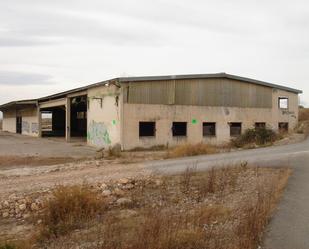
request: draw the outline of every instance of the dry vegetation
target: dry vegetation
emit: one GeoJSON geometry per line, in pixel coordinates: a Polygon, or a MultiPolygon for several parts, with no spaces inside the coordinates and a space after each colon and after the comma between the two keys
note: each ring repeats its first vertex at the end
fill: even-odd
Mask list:
{"type": "Polygon", "coordinates": [[[179,157],[192,156],[209,154],[213,154],[228,150],[228,146],[221,146],[221,147],[213,145],[201,143],[197,143],[199,144],[186,144],[174,147],[168,149],[166,154],[166,158],[175,158],[179,157]]]}
{"type": "MultiPolygon", "coordinates": [[[[218,249],[250,249],[257,248],[261,240],[264,229],[279,199],[290,174],[290,170],[286,169],[261,168],[249,167],[245,164],[239,166],[215,169],[205,172],[198,172],[194,169],[188,169],[181,175],[162,177],[153,177],[133,182],[135,186],[131,191],[126,191],[122,202],[117,204],[110,197],[103,197],[101,193],[88,186],[58,187],[53,193],[53,197],[47,205],[42,214],[34,219],[41,219],[34,236],[20,248],[33,248],[64,249],[76,248],[91,249],[191,249],[199,248],[218,249]]],[[[17,244],[15,247],[0,247],[2,249],[19,248],[17,244]]]]}
{"type": "Polygon", "coordinates": [[[301,134],[305,134],[306,138],[307,137],[309,136],[309,108],[300,108],[299,111],[299,123],[296,129],[296,132],[301,134]]]}
{"type": "Polygon", "coordinates": [[[264,128],[254,128],[252,129],[247,129],[244,133],[237,137],[231,140],[231,142],[227,144],[215,145],[207,144],[203,143],[193,144],[186,144],[174,147],[168,149],[166,154],[166,158],[175,158],[180,157],[201,155],[212,154],[224,152],[227,152],[233,149],[238,148],[244,148],[246,149],[272,145],[274,142],[282,138],[282,135],[275,133],[272,129],[264,128]]]}
{"type": "Polygon", "coordinates": [[[240,148],[253,148],[259,146],[267,146],[271,145],[277,140],[281,139],[283,137],[279,134],[278,134],[271,129],[267,128],[253,128],[251,129],[247,129],[244,133],[237,137],[231,140],[231,144],[233,147],[240,148]]]}

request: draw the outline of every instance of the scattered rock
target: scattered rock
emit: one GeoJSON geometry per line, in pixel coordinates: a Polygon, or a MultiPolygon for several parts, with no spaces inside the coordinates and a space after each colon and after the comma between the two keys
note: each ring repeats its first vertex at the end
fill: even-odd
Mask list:
{"type": "Polygon", "coordinates": [[[124,187],[123,185],[123,189],[128,189],[129,190],[134,188],[134,185],[130,183],[128,185],[127,183],[124,187]]]}
{"type": "Polygon", "coordinates": [[[132,203],[132,200],[128,198],[121,198],[117,200],[116,203],[116,204],[121,205],[128,205],[132,203]]]}
{"type": "Polygon", "coordinates": [[[127,209],[123,210],[121,210],[120,213],[119,217],[122,219],[125,218],[129,218],[137,215],[138,213],[138,212],[133,210],[127,209]]]}
{"type": "Polygon", "coordinates": [[[129,179],[125,178],[121,178],[118,182],[121,184],[128,184],[130,182],[129,179]]]}
{"type": "Polygon", "coordinates": [[[26,204],[22,204],[18,206],[19,210],[24,211],[26,208],[26,204]]]}
{"type": "Polygon", "coordinates": [[[8,201],[4,201],[3,204],[4,208],[8,208],[10,205],[8,201]]]}
{"type": "Polygon", "coordinates": [[[4,212],[2,215],[3,218],[7,218],[9,215],[9,213],[8,212],[4,212]]]}
{"type": "Polygon", "coordinates": [[[103,182],[100,186],[100,189],[104,190],[108,188],[108,186],[104,183],[103,182]]]}
{"type": "Polygon", "coordinates": [[[125,194],[126,193],[122,190],[118,188],[115,188],[113,192],[116,196],[124,196],[125,194]]]}
{"type": "Polygon", "coordinates": [[[103,196],[109,196],[113,193],[109,190],[104,190],[102,193],[103,196]]]}
{"type": "Polygon", "coordinates": [[[30,207],[32,211],[38,211],[39,209],[38,205],[36,203],[32,203],[30,207]]]}

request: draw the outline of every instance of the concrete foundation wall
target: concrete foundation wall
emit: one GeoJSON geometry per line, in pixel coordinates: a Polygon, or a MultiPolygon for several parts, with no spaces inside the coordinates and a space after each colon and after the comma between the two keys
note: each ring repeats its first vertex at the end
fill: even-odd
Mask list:
{"type": "Polygon", "coordinates": [[[24,109],[17,111],[17,115],[21,116],[22,118],[22,134],[25,135],[34,136],[38,136],[39,134],[39,123],[37,113],[37,108],[26,108],[28,109],[24,109]]]}
{"type": "Polygon", "coordinates": [[[120,92],[118,88],[113,85],[108,86],[102,86],[94,88],[88,90],[88,99],[87,122],[87,140],[88,144],[98,147],[107,148],[115,145],[120,143],[120,111],[119,94],[120,92]]]}
{"type": "Polygon", "coordinates": [[[272,99],[272,108],[247,108],[225,107],[189,106],[179,105],[160,105],[138,104],[124,104],[124,117],[123,124],[124,128],[123,139],[123,147],[125,150],[132,149],[136,147],[149,147],[157,145],[166,145],[173,146],[185,143],[196,143],[201,142],[218,144],[227,142],[231,139],[230,132],[229,122],[242,122],[242,131],[254,127],[255,122],[266,122],[267,126],[277,131],[279,122],[289,122],[289,129],[293,129],[297,123],[298,117],[298,95],[289,92],[278,90],[273,90],[272,99]],[[139,138],[139,121],[156,121],[156,136],[139,138]],[[173,137],[171,128],[174,121],[187,122],[187,137],[173,137]],[[216,122],[216,137],[203,137],[202,128],[203,122],[216,122]],[[289,110],[282,110],[278,108],[278,97],[289,97],[289,110]]]}
{"type": "Polygon", "coordinates": [[[9,132],[16,133],[16,111],[14,110],[6,110],[4,111],[3,112],[3,125],[2,130],[5,131],[9,132]]]}

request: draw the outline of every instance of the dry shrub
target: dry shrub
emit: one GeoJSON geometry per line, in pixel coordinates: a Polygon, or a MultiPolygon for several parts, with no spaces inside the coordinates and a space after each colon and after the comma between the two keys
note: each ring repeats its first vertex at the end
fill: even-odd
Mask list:
{"type": "MultiPolygon", "coordinates": [[[[188,168],[182,175],[160,177],[160,183],[156,182],[157,179],[138,181],[138,185],[128,193],[135,204],[132,209],[115,206],[102,214],[101,219],[95,219],[94,225],[84,229],[84,235],[78,231],[75,237],[69,237],[55,238],[53,246],[48,249],[73,249],[77,248],[92,249],[196,249],[204,248],[211,249],[256,249],[261,240],[265,227],[287,181],[290,171],[286,169],[262,169],[249,167],[244,163],[233,167],[212,168],[207,172],[197,172],[195,167],[188,168]]],[[[62,203],[66,201],[63,193],[70,195],[71,190],[62,191],[54,196],[60,203],[48,207],[58,209],[57,215],[47,215],[48,219],[44,221],[45,226],[59,228],[58,224],[63,224],[62,220],[69,221],[69,231],[81,227],[80,222],[103,212],[101,208],[92,209],[87,205],[92,202],[91,206],[98,206],[98,201],[90,201],[82,202],[68,201],[86,207],[75,211],[67,218],[64,212],[69,212],[67,208],[62,208],[62,203]],[[78,221],[77,225],[71,226],[72,217],[78,221]],[[87,214],[80,216],[83,211],[87,214]]],[[[92,191],[86,189],[86,194],[97,198],[92,191]]],[[[62,230],[59,231],[55,237],[62,235],[62,230]]],[[[80,189],[72,191],[80,193],[80,189]]],[[[73,236],[74,232],[66,236],[73,236]]],[[[70,209],[75,207],[69,205],[70,209]]]]}
{"type": "Polygon", "coordinates": [[[241,172],[247,170],[247,163],[243,163],[238,166],[234,166],[217,168],[212,168],[207,172],[201,176],[201,178],[198,182],[197,188],[199,192],[200,197],[203,198],[210,194],[223,193],[221,192],[228,191],[233,192],[237,184],[237,180],[241,172]]]}
{"type": "Polygon", "coordinates": [[[105,210],[107,205],[102,198],[87,185],[83,185],[81,186],[58,186],[53,192],[53,198],[49,200],[42,216],[42,228],[41,237],[46,238],[54,238],[68,233],[76,229],[82,228],[84,224],[96,217],[97,215],[101,215],[105,210]]]}
{"type": "Polygon", "coordinates": [[[273,131],[272,129],[260,127],[260,128],[247,129],[244,133],[233,139],[231,141],[232,146],[235,147],[239,148],[247,146],[251,144],[260,145],[272,144],[274,142],[279,139],[280,139],[280,136],[273,131]]]}
{"type": "Polygon", "coordinates": [[[309,108],[300,108],[299,111],[299,121],[308,121],[309,119],[309,108]]]}
{"type": "Polygon", "coordinates": [[[31,249],[32,247],[32,245],[27,241],[15,241],[13,242],[0,242],[0,249],[31,249]]]}
{"type": "Polygon", "coordinates": [[[114,146],[110,146],[107,151],[107,157],[110,158],[117,158],[121,157],[121,147],[120,145],[116,145],[114,146]]]}
{"type": "Polygon", "coordinates": [[[18,249],[18,248],[15,244],[9,243],[3,243],[5,244],[0,244],[0,249],[18,249]]]}
{"type": "Polygon", "coordinates": [[[199,144],[186,144],[178,146],[175,147],[168,150],[167,153],[166,157],[169,158],[176,158],[181,157],[192,156],[208,154],[212,154],[217,153],[219,152],[219,148],[217,146],[201,143],[197,143],[199,144]]]}
{"type": "Polygon", "coordinates": [[[141,211],[140,219],[132,220],[119,220],[115,222],[115,219],[109,217],[106,221],[108,225],[101,232],[100,242],[96,249],[172,249],[205,248],[208,239],[206,237],[202,227],[194,226],[188,226],[187,222],[191,219],[194,219],[194,216],[190,216],[186,214],[177,214],[172,210],[166,210],[149,208],[141,211]]]}

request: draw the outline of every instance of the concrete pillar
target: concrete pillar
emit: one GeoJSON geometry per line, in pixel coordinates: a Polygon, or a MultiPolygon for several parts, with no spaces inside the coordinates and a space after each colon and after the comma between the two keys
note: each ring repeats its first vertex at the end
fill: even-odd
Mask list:
{"type": "Polygon", "coordinates": [[[71,134],[71,99],[67,97],[66,100],[66,125],[65,129],[66,141],[69,142],[70,142],[71,134]]]}
{"type": "Polygon", "coordinates": [[[37,112],[38,128],[38,137],[42,137],[42,124],[41,126],[42,122],[42,117],[41,113],[40,108],[41,107],[37,106],[37,112]]]}

